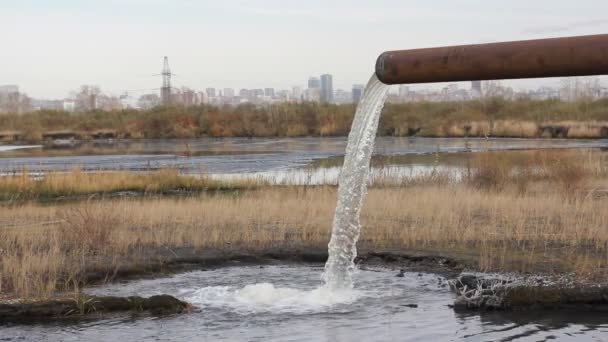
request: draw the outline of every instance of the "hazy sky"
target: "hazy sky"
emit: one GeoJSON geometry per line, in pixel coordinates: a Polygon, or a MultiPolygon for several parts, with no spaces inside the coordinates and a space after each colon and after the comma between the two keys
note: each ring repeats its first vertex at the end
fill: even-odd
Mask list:
{"type": "MultiPolygon", "coordinates": [[[[0,84],[17,84],[31,96],[41,98],[63,97],[82,84],[99,84],[105,92],[118,94],[128,90],[158,88],[162,79],[151,75],[160,73],[163,55],[169,56],[172,71],[178,75],[174,80],[174,86],[189,86],[196,89],[208,87],[260,88],[265,87],[288,88],[294,85],[304,85],[309,75],[334,74],[335,88],[349,89],[353,83],[365,83],[371,74],[377,55],[386,50],[585,34],[608,33],[608,1],[604,0],[366,0],[226,0],[222,1],[188,0],[0,0],[0,84]]],[[[517,87],[551,84],[550,79],[511,83],[517,87]]]]}

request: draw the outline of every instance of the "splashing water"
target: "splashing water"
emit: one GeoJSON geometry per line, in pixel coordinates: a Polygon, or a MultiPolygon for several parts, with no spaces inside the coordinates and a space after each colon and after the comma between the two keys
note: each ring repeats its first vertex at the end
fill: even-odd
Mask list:
{"type": "Polygon", "coordinates": [[[190,303],[197,304],[205,307],[214,308],[228,307],[233,311],[241,314],[270,312],[274,313],[279,312],[283,313],[300,314],[326,312],[333,309],[337,306],[352,304],[362,297],[371,296],[367,292],[351,290],[339,291],[331,291],[325,287],[321,287],[314,289],[300,289],[284,287],[278,287],[270,283],[256,283],[239,288],[227,286],[213,286],[202,288],[190,294],[186,299],[190,303]]]}
{"type": "Polygon", "coordinates": [[[356,246],[360,233],[360,212],[367,187],[370,161],[373,150],[381,111],[385,101],[389,87],[378,80],[375,73],[368,83],[357,109],[348,139],[344,163],[339,179],[338,200],[333,223],[332,235],[328,248],[329,257],[325,267],[323,278],[326,287],[331,290],[348,289],[353,288],[352,273],[354,269],[354,260],[357,253],[356,246]]]}

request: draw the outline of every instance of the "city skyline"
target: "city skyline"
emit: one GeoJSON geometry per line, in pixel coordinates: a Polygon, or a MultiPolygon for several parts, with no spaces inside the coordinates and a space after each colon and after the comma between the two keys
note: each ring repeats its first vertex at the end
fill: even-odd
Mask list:
{"type": "MultiPolygon", "coordinates": [[[[0,85],[0,113],[12,112],[17,113],[40,110],[55,110],[72,112],[97,110],[112,111],[132,108],[145,110],[164,105],[174,105],[187,107],[201,105],[226,106],[237,106],[247,103],[255,105],[264,105],[280,103],[291,103],[314,102],[324,104],[357,104],[361,98],[364,90],[363,84],[354,84],[350,90],[332,89],[333,75],[325,74],[320,77],[310,77],[307,89],[297,86],[290,89],[259,88],[249,89],[241,89],[237,92],[232,88],[222,88],[208,87],[202,91],[185,87],[181,88],[160,87],[160,93],[150,93],[135,97],[125,94],[121,96],[114,96],[104,93],[101,88],[93,85],[83,85],[68,98],[48,100],[30,98],[19,90],[18,85],[0,85]]],[[[477,81],[467,82],[468,86],[461,87],[461,83],[451,83],[438,90],[427,89],[417,90],[408,85],[401,85],[388,94],[387,102],[392,103],[425,102],[458,102],[476,100],[491,97],[498,97],[510,100],[524,99],[533,100],[551,100],[574,101],[581,99],[593,99],[608,98],[608,89],[598,77],[580,77],[578,78],[560,78],[560,88],[544,87],[526,91],[518,91],[497,81],[481,82],[477,81]]],[[[167,83],[163,79],[163,86],[167,83]]]]}
{"type": "MultiPolygon", "coordinates": [[[[297,2],[270,0],[224,2],[179,0],[111,0],[102,2],[61,0],[52,3],[36,0],[24,0],[17,2],[0,2],[0,30],[7,33],[0,62],[3,67],[1,84],[18,84],[24,92],[35,98],[61,98],[80,84],[98,84],[109,93],[119,95],[128,90],[157,87],[158,60],[167,54],[171,59],[177,76],[172,80],[177,87],[185,86],[200,89],[213,85],[219,88],[261,88],[290,89],[296,80],[325,72],[334,75],[334,89],[350,89],[353,84],[365,83],[371,75],[376,56],[386,50],[601,33],[608,31],[608,21],[603,18],[608,4],[589,0],[575,2],[541,0],[532,4],[522,0],[516,0],[503,4],[477,0],[451,2],[382,0],[373,2],[336,0],[330,4],[321,1],[297,2]]],[[[556,80],[509,81],[513,88],[536,88],[542,85],[556,85],[556,80]]],[[[438,90],[445,85],[425,85],[438,90]]]]}

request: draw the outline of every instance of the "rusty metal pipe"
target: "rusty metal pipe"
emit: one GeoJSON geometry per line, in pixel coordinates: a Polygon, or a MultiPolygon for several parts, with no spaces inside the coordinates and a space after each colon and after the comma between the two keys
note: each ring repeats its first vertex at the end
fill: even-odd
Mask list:
{"type": "Polygon", "coordinates": [[[608,74],[608,34],[597,35],[483,44],[445,47],[385,52],[379,56],[376,65],[376,75],[384,84],[404,84],[484,80],[602,75],[608,74]]]}

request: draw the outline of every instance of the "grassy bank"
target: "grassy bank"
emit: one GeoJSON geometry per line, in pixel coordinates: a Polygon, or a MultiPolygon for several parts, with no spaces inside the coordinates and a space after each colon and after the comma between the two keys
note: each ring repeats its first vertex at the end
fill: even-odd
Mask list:
{"type": "MultiPolygon", "coordinates": [[[[286,103],[259,107],[246,104],[234,108],[226,107],[220,108],[211,106],[158,108],[145,111],[129,110],[110,112],[71,113],[46,111],[17,115],[0,115],[0,137],[6,140],[17,139],[29,141],[42,141],[50,135],[66,133],[85,139],[103,136],[126,138],[191,138],[204,136],[217,137],[286,137],[309,136],[342,136],[348,134],[355,109],[354,105],[321,105],[313,103],[293,104],[286,103]]],[[[415,135],[432,137],[463,136],[529,137],[608,138],[608,100],[570,102],[521,100],[511,101],[496,98],[480,101],[432,103],[387,104],[381,119],[379,134],[393,136],[415,135]]]]}
{"type": "Polygon", "coordinates": [[[234,180],[214,180],[204,176],[181,176],[178,170],[172,169],[166,169],[145,173],[137,173],[122,171],[110,172],[88,173],[76,169],[68,172],[50,172],[41,177],[29,175],[26,171],[17,175],[6,177],[0,177],[0,201],[19,202],[30,200],[46,200],[62,198],[75,198],[84,196],[114,194],[120,192],[134,192],[145,195],[158,195],[184,192],[189,193],[223,191],[234,191],[250,189],[263,185],[260,181],[234,180]]]}
{"type": "MultiPolygon", "coordinates": [[[[499,270],[553,272],[577,272],[577,277],[608,281],[608,187],[608,164],[605,155],[598,152],[583,153],[567,152],[527,152],[515,157],[503,158],[493,154],[482,154],[472,157],[470,177],[457,181],[435,172],[409,180],[378,179],[370,190],[362,215],[361,247],[371,249],[423,250],[441,254],[453,254],[473,258],[481,270],[499,270]]],[[[328,243],[336,197],[336,187],[261,187],[257,190],[228,195],[203,193],[197,196],[172,198],[155,197],[140,199],[107,199],[51,205],[32,202],[0,206],[0,293],[5,296],[15,296],[32,299],[52,297],[57,291],[68,290],[81,283],[91,271],[103,271],[110,277],[122,268],[135,264],[164,263],[178,250],[185,248],[202,251],[210,249],[254,252],[271,248],[325,248],[328,243]]]]}

